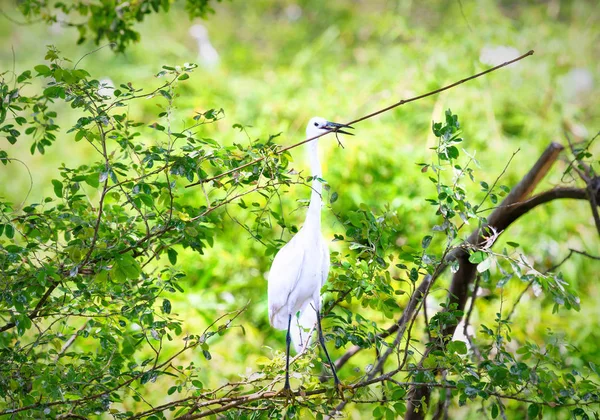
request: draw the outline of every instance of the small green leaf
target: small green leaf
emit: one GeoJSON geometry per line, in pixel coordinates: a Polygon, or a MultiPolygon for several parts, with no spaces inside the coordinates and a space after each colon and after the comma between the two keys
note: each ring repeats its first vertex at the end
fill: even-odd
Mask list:
{"type": "Polygon", "coordinates": [[[458,340],[456,341],[452,341],[447,345],[448,351],[463,355],[467,354],[468,350],[465,342],[458,340]]]}
{"type": "Polygon", "coordinates": [[[75,137],[75,141],[77,142],[84,138],[86,131],[84,130],[80,130],[76,133],[75,137]]]}
{"type": "Polygon", "coordinates": [[[455,159],[459,157],[459,149],[454,146],[452,146],[447,149],[448,155],[451,159],[455,159]]]}
{"type": "Polygon", "coordinates": [[[423,237],[421,246],[422,246],[423,250],[424,249],[428,248],[431,242],[432,238],[432,236],[430,235],[426,235],[428,236],[423,237]]]}
{"type": "Polygon", "coordinates": [[[178,80],[182,81],[185,80],[189,79],[189,74],[185,73],[181,74],[178,78],[178,80]]]}
{"type": "Polygon", "coordinates": [[[337,201],[338,197],[338,193],[337,192],[333,192],[330,197],[330,202],[331,204],[337,201]]]}
{"type": "Polygon", "coordinates": [[[164,97],[169,100],[172,100],[172,96],[171,95],[168,91],[164,90],[160,90],[159,93],[164,97]]]}
{"type": "Polygon", "coordinates": [[[528,410],[528,417],[531,419],[533,419],[537,417],[540,412],[540,407],[538,404],[532,403],[534,404],[529,405],[528,410]]]}
{"type": "Polygon", "coordinates": [[[491,407],[491,413],[492,419],[496,419],[497,418],[499,413],[499,409],[498,405],[494,403],[491,407]]]}
{"type": "Polygon", "coordinates": [[[55,195],[60,198],[64,197],[63,196],[63,185],[61,181],[54,179],[50,182],[52,182],[54,190],[55,195]]]}
{"type": "Polygon", "coordinates": [[[507,245],[511,246],[512,247],[516,248],[520,246],[519,243],[508,241],[507,240],[507,245]]]}
{"type": "Polygon", "coordinates": [[[473,263],[474,264],[478,264],[482,262],[487,256],[486,253],[485,253],[481,251],[476,251],[469,256],[469,262],[473,263]]]}
{"type": "Polygon", "coordinates": [[[48,66],[41,64],[34,67],[34,69],[41,75],[46,76],[50,74],[51,72],[50,68],[48,66]]]}
{"type": "Polygon", "coordinates": [[[168,258],[169,260],[172,265],[174,265],[177,263],[177,259],[178,253],[174,249],[170,248],[167,250],[168,258]]]}
{"type": "Polygon", "coordinates": [[[169,314],[171,313],[171,307],[172,309],[171,303],[168,299],[164,299],[162,305],[162,309],[164,313],[169,314]]]}
{"type": "Polygon", "coordinates": [[[5,227],[5,236],[10,239],[13,239],[14,237],[15,232],[14,227],[10,224],[6,224],[5,227]]]}

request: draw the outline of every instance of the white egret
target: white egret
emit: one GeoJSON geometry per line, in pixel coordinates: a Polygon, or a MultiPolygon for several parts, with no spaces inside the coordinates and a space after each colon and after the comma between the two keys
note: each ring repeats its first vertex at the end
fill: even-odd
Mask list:
{"type": "MultiPolygon", "coordinates": [[[[312,178],[312,189],[310,203],[304,224],[298,232],[275,256],[268,278],[268,293],[269,317],[271,325],[278,329],[287,330],[286,341],[286,373],[284,390],[289,391],[289,362],[290,346],[293,334],[297,352],[302,345],[304,330],[313,328],[316,322],[319,341],[331,367],[336,386],[339,390],[340,383],[333,364],[326,349],[321,326],[321,302],[320,291],[328,276],[330,261],[328,246],[321,234],[322,183],[320,179],[322,174],[317,147],[318,139],[307,143],[307,148],[312,178]],[[292,323],[298,312],[300,316],[292,323]]],[[[310,138],[328,132],[351,134],[341,130],[342,127],[353,128],[346,125],[331,122],[319,117],[315,117],[310,120],[306,129],[306,137],[310,138]]]]}

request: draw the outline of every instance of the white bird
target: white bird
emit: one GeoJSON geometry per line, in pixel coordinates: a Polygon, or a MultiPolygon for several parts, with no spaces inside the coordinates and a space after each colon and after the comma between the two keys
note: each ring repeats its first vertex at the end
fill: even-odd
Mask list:
{"type": "Polygon", "coordinates": [[[198,57],[200,64],[206,68],[214,68],[219,64],[220,58],[218,53],[210,41],[208,35],[208,31],[202,24],[197,24],[192,26],[189,30],[190,35],[196,40],[198,49],[198,57]]]}
{"type": "MultiPolygon", "coordinates": [[[[330,261],[328,246],[321,234],[322,174],[317,147],[318,140],[307,142],[307,146],[312,178],[312,189],[310,203],[304,224],[298,232],[275,256],[268,278],[268,293],[269,317],[271,325],[278,329],[287,330],[286,343],[286,374],[284,390],[290,391],[289,376],[289,356],[292,337],[297,351],[306,345],[309,338],[304,331],[312,329],[316,323],[319,341],[331,367],[336,386],[339,388],[340,383],[326,348],[322,332],[320,311],[321,307],[320,291],[328,276],[330,261]]],[[[315,117],[310,120],[306,129],[307,139],[324,133],[333,132],[350,134],[339,129],[342,127],[353,128],[346,125],[331,122],[319,117],[315,117]]]]}

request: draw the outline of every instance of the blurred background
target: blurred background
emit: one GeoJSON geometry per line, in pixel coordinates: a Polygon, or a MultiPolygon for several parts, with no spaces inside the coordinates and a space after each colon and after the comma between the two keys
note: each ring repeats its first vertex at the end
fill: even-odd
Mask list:
{"type": "MultiPolygon", "coordinates": [[[[328,240],[346,230],[335,215],[355,210],[363,203],[380,213],[388,207],[398,215],[401,228],[395,243],[404,249],[420,249],[421,238],[440,220],[425,199],[437,194],[418,163],[431,163],[435,138],[431,132],[431,121],[442,121],[447,108],[459,116],[463,130],[462,148],[480,161],[474,177],[491,185],[515,151],[519,150],[500,183],[514,187],[551,141],[567,144],[562,129],[566,126],[578,142],[591,139],[600,129],[600,100],[596,90],[600,79],[600,9],[596,1],[410,1],[358,0],[343,2],[260,0],[250,2],[226,1],[214,4],[215,12],[205,20],[191,21],[176,2],[169,13],[152,15],[137,26],[142,40],[118,55],[106,47],[84,57],[80,66],[110,86],[132,81],[135,86],[158,86],[163,82],[154,76],[162,66],[194,62],[200,66],[179,89],[173,121],[210,108],[224,108],[225,118],[205,128],[207,136],[225,144],[282,133],[276,140],[284,146],[303,140],[306,122],[315,115],[343,123],[403,99],[433,90],[534,49],[535,54],[521,62],[441,94],[406,105],[355,126],[356,137],[344,139],[341,149],[333,137],[320,140],[324,177],[340,198],[323,211],[323,233],[328,240]],[[246,133],[232,127],[235,123],[244,125],[246,133]]],[[[285,333],[271,329],[267,319],[266,275],[273,257],[232,219],[250,224],[253,214],[233,206],[231,222],[219,226],[218,240],[203,257],[180,249],[178,264],[187,274],[185,293],[169,297],[189,332],[199,333],[219,315],[249,304],[240,321],[246,332],[228,333],[226,342],[211,342],[212,361],[199,375],[208,388],[257,370],[260,358],[281,355],[285,333]]],[[[575,364],[599,359],[598,265],[577,255],[561,266],[565,279],[581,295],[581,312],[551,313],[553,301],[528,292],[513,320],[513,339],[544,343],[553,333],[577,348],[575,364]]],[[[598,238],[587,201],[556,201],[525,216],[500,238],[498,253],[506,241],[517,242],[528,261],[542,271],[565,257],[570,247],[598,254],[598,238]]],[[[48,44],[54,45],[74,62],[98,47],[91,42],[76,45],[77,31],[60,25],[20,25],[13,22],[23,20],[10,1],[2,1],[0,33],[2,71],[16,69],[17,73],[42,62],[48,44]]],[[[98,159],[93,149],[65,134],[43,155],[30,156],[28,143],[22,140],[13,146],[2,140],[9,155],[23,160],[35,175],[29,202],[50,193],[61,163],[73,166],[98,159]]],[[[0,194],[19,204],[26,198],[31,183],[25,167],[0,165],[0,194]]],[[[310,189],[300,186],[291,188],[278,205],[283,215],[301,225],[305,213],[298,201],[309,198],[310,189]]],[[[473,324],[492,320],[500,305],[499,290],[491,290],[491,298],[478,303],[473,324]]],[[[565,158],[554,167],[537,191],[567,182],[574,185],[575,179],[562,175],[568,163],[565,158]]],[[[128,111],[137,118],[152,123],[157,111],[154,101],[138,101],[128,111]]],[[[341,373],[342,379],[351,378],[373,360],[372,354],[354,358],[341,373]]],[[[517,279],[503,290],[504,300],[512,302],[524,286],[517,279]]],[[[179,189],[190,203],[204,203],[200,189],[179,189]]],[[[306,169],[303,149],[292,149],[293,168],[306,169]]],[[[450,277],[443,277],[432,294],[443,300],[450,277]]],[[[454,416],[478,418],[474,407],[455,408],[454,416]]],[[[483,196],[478,182],[466,185],[475,202],[483,196]]],[[[186,355],[202,367],[206,362],[200,353],[186,355]]],[[[73,125],[66,108],[58,125],[73,125]]],[[[348,413],[358,419],[364,407],[350,407],[348,413]]],[[[347,252],[339,242],[329,245],[333,251],[347,252]]],[[[279,226],[270,233],[275,237],[282,235],[279,226]]],[[[345,349],[331,349],[335,358],[345,349]]],[[[393,321],[380,319],[381,327],[393,321]]]]}

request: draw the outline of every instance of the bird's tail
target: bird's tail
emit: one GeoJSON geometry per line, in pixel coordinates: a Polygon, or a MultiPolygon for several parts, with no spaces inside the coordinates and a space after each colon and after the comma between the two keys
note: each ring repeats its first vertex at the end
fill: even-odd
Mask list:
{"type": "Polygon", "coordinates": [[[317,318],[315,309],[311,301],[310,303],[300,311],[300,317],[293,316],[290,331],[292,342],[297,354],[299,354],[310,345],[312,335],[316,327],[317,318]]]}

